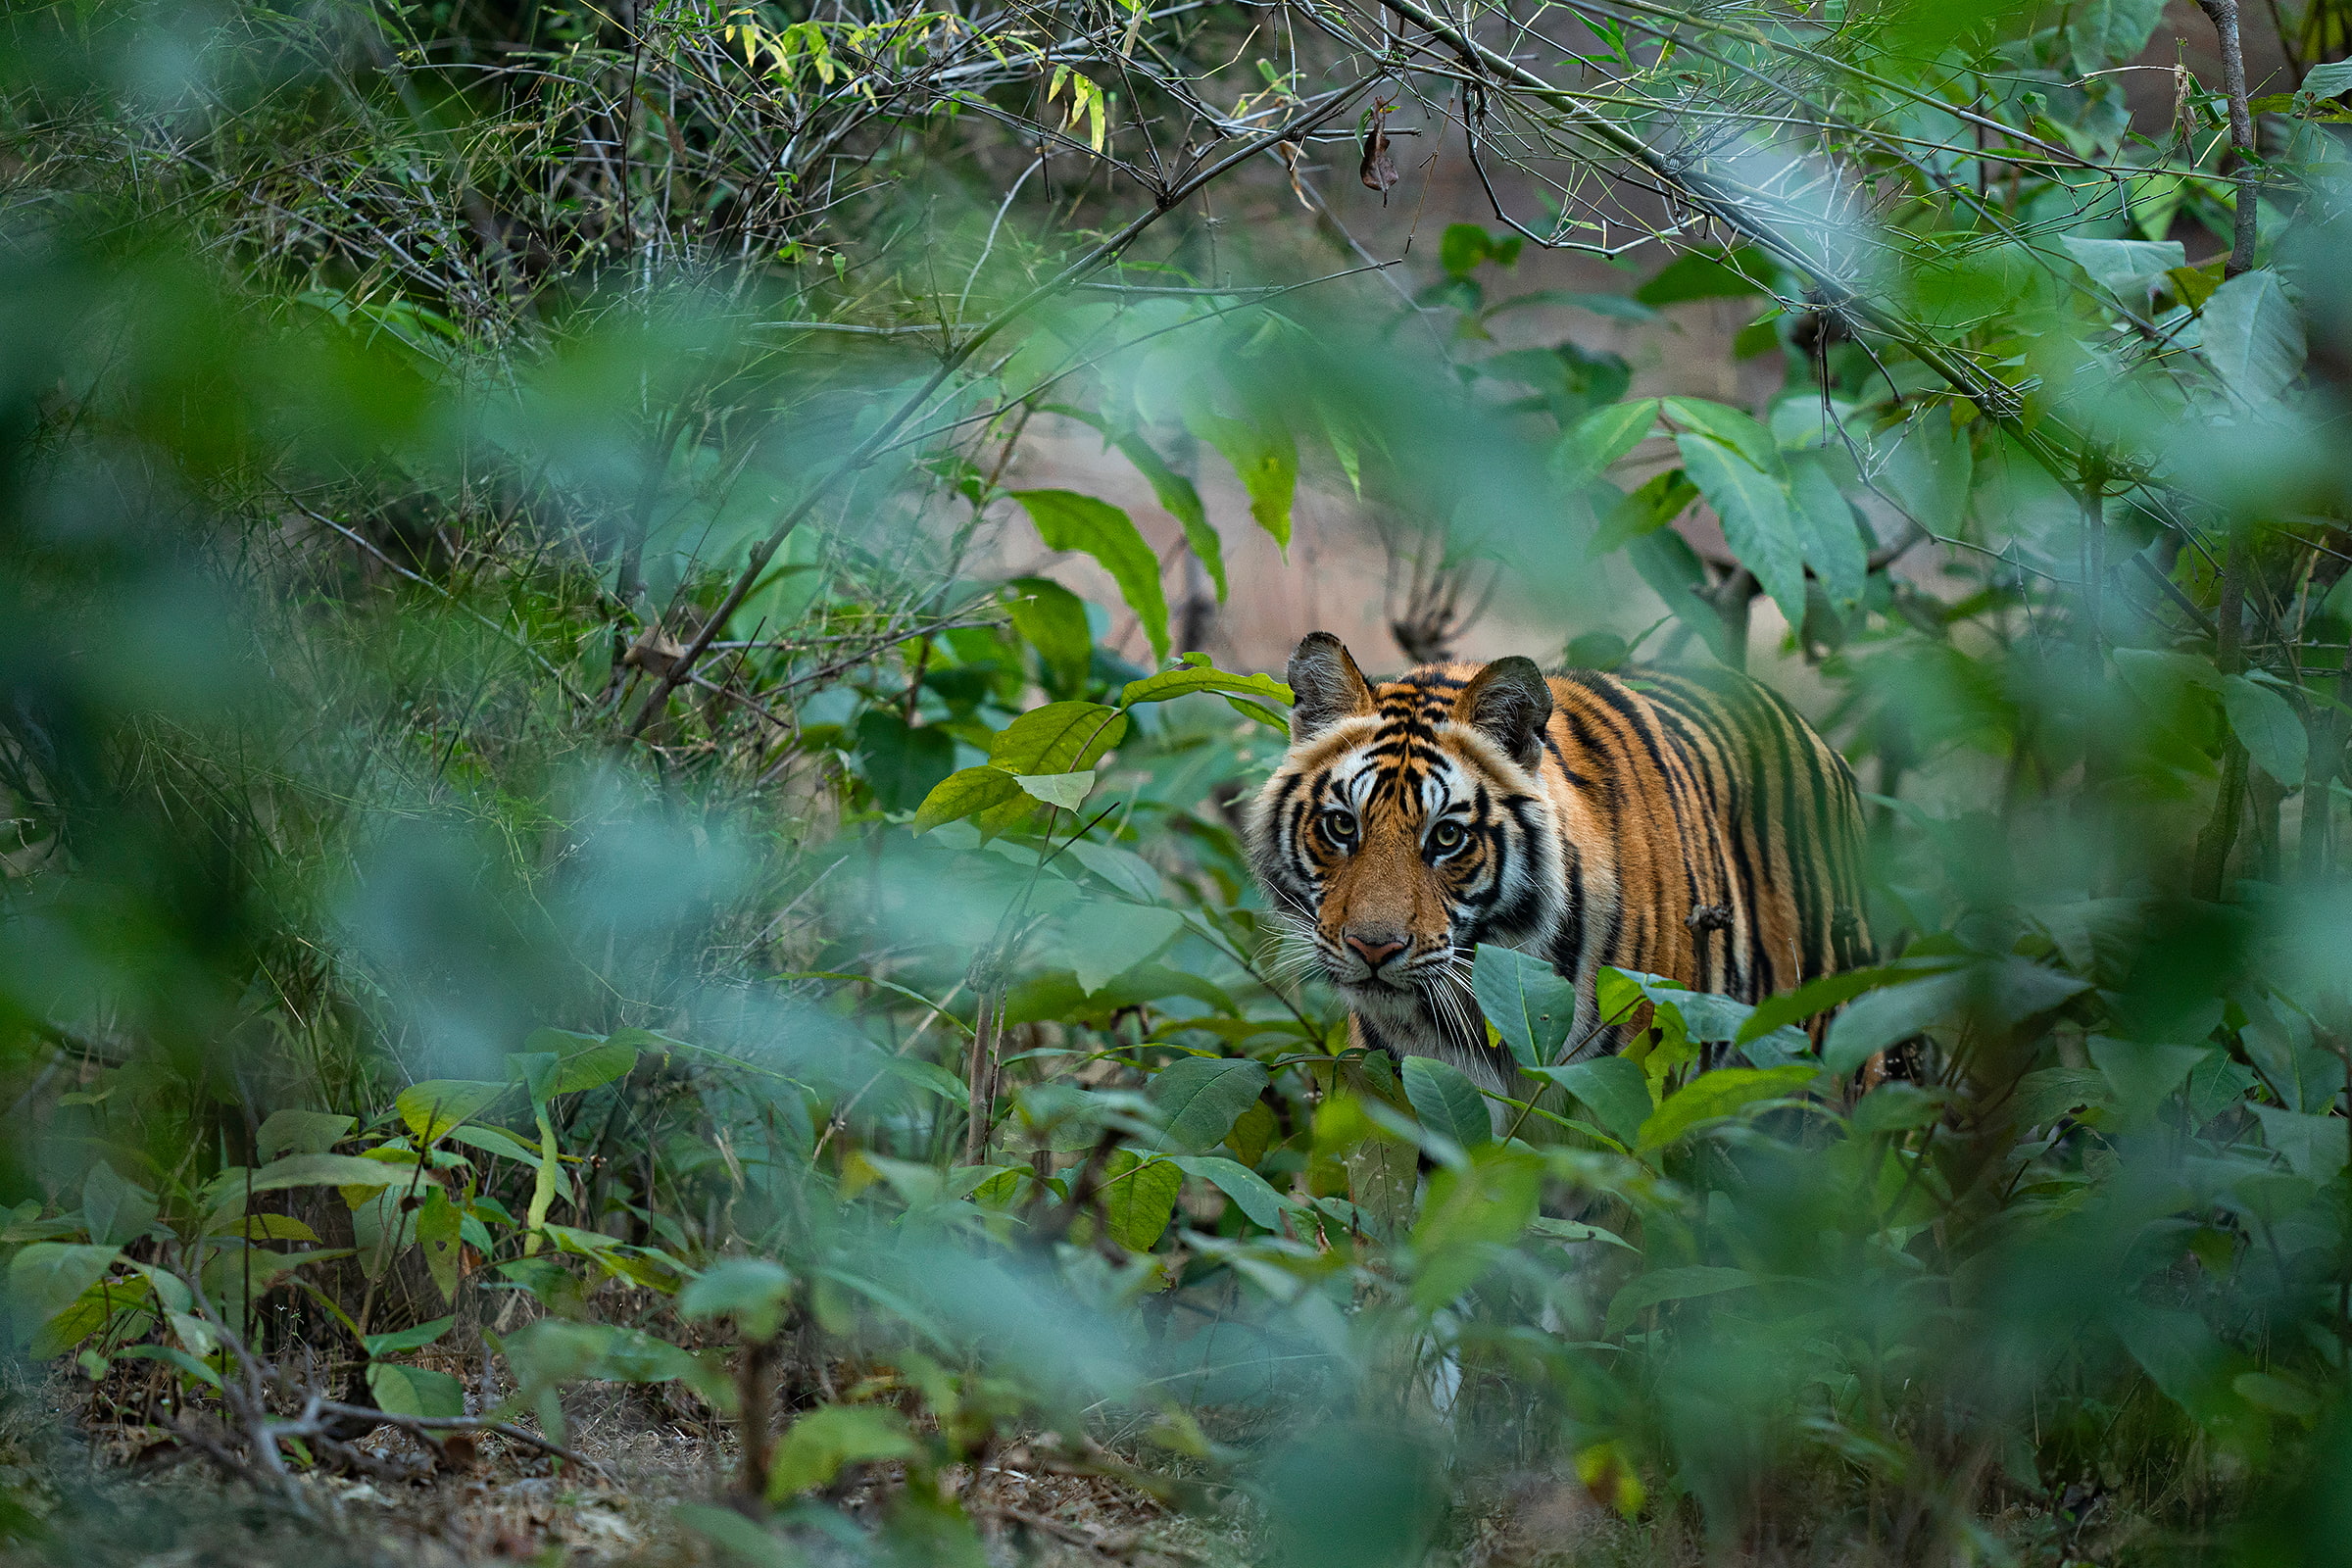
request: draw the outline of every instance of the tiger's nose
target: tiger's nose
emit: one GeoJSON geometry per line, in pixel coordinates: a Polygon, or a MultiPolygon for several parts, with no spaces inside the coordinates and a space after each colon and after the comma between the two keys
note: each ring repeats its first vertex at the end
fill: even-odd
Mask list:
{"type": "Polygon", "coordinates": [[[1391,932],[1374,932],[1365,937],[1350,933],[1343,935],[1346,945],[1359,956],[1371,969],[1377,970],[1388,959],[1403,950],[1407,944],[1391,932]]]}

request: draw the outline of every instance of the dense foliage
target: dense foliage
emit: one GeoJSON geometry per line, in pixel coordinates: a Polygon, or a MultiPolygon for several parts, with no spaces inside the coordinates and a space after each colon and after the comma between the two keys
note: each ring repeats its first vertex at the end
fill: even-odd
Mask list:
{"type": "MultiPolygon", "coordinates": [[[[576,1473],[565,1391],[631,1384],[726,1426],[731,1484],[678,1527],[734,1556],[978,1562],[997,1525],[978,1479],[1012,1446],[1204,1514],[1244,1498],[1236,1549],[1300,1563],[1417,1562],[1531,1475],[1577,1501],[1562,1555],[2003,1562],[2332,1562],[2352,1467],[2352,897],[2343,843],[2352,623],[2352,272],[2342,10],[2206,8],[2214,80],[2179,67],[2160,5],[1386,4],[947,6],[137,5],[18,6],[0,33],[0,1065],[7,1329],[30,1378],[300,1517],[328,1510],[318,1472],[414,1479],[357,1437],[391,1420],[447,1467],[485,1430],[576,1473]],[[1551,1092],[1499,1106],[1445,1065],[1368,1055],[1247,875],[1238,811],[1283,745],[1287,687],[1205,659],[1236,528],[1287,545],[1302,488],[1363,511],[1393,542],[1408,652],[1446,647],[1492,589],[1585,666],[1690,659],[1803,675],[1875,803],[1877,966],[1753,1007],[1613,972],[1590,1019],[1542,964],[1481,948],[1474,989],[1496,1041],[1551,1092]],[[1524,322],[1657,323],[1693,300],[1736,303],[1780,387],[1759,404],[1634,395],[1629,363],[1524,322]],[[1457,136],[1493,211],[1396,264],[1350,232],[1457,136]],[[1088,489],[1011,483],[1048,428],[1144,481],[1183,536],[1168,550],[1088,489]],[[1546,247],[1617,262],[1613,291],[1520,287],[1546,247]],[[1116,604],[1000,564],[1045,550],[1099,565],[1116,604]],[[1574,1060],[1596,1027],[1647,1014],[1623,1055],[1574,1060]],[[1856,1068],[1894,1047],[1918,1071],[1861,1093],[1856,1068]]],[[[73,1506],[32,1468],[0,1525],[26,1552],[73,1553],[73,1506]]]]}

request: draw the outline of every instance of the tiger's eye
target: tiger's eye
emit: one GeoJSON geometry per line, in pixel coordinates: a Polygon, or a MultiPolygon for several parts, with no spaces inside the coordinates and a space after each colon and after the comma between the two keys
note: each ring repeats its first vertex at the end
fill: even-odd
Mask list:
{"type": "Polygon", "coordinates": [[[1352,841],[1355,831],[1355,824],[1352,813],[1337,808],[1325,810],[1322,814],[1320,824],[1325,835],[1336,845],[1345,846],[1352,841]]]}
{"type": "Polygon", "coordinates": [[[1442,853],[1449,853],[1460,848],[1466,839],[1466,831],[1460,823],[1449,820],[1441,822],[1432,830],[1431,839],[1432,846],[1442,853]]]}

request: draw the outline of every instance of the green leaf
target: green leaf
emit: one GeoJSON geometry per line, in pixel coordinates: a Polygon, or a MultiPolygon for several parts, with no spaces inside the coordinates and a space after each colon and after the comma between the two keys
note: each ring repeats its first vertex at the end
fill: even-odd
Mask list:
{"type": "Polygon", "coordinates": [[[793,1276],[780,1264],[765,1258],[738,1257],[719,1260],[690,1281],[676,1298],[679,1317],[693,1322],[722,1315],[732,1317],[745,1338],[760,1342],[772,1338],[780,1326],[793,1290],[793,1276]]]}
{"type": "Polygon", "coordinates": [[[1292,507],[1297,483],[1298,461],[1295,438],[1287,424],[1266,416],[1238,420],[1216,413],[1203,399],[1189,399],[1182,415],[1186,427],[1224,456],[1243,484],[1252,516],[1286,554],[1292,531],[1292,507]]]}
{"type": "Polygon", "coordinates": [[[2238,675],[2228,675],[2223,682],[2222,701],[2231,728],[2254,762],[2275,780],[2293,788],[2302,784],[2305,775],[2308,739],[2304,726],[2291,704],[2276,690],[2238,675]]]}
{"type": "Polygon", "coordinates": [[[446,1300],[454,1300],[461,1271],[463,1213],[440,1188],[428,1189],[416,1225],[416,1237],[423,1252],[429,1274],[446,1300]]]}
{"type": "Polygon", "coordinates": [[[1064,702],[1048,705],[1024,713],[991,739],[990,764],[1015,775],[1036,775],[1088,769],[1125,737],[1129,721],[1119,710],[1096,703],[1064,702]]]}
{"type": "Polygon", "coordinates": [[[1781,462],[1777,442],[1768,429],[1742,411],[1708,400],[1678,396],[1663,399],[1662,408],[1665,416],[1688,431],[1708,436],[1739,453],[1751,466],[1769,475],[1776,475],[1781,462]]]}
{"type": "Polygon", "coordinates": [[[1739,1114],[1752,1104],[1797,1093],[1813,1080],[1817,1071],[1807,1064],[1766,1069],[1727,1068],[1702,1074],[1666,1099],[1643,1122],[1638,1134],[1637,1147],[1647,1152],[1667,1147],[1706,1122],[1739,1114]]]}
{"type": "Polygon", "coordinates": [[[1892,965],[1860,969],[1820,977],[1791,991],[1775,995],[1758,1004],[1734,1037],[1735,1043],[1742,1045],[1784,1026],[1799,1023],[1839,1005],[1862,993],[1903,980],[1908,971],[1892,965]]]}
{"type": "Polygon", "coordinates": [[[1822,1052],[1823,1069],[1841,1078],[1854,1073],[1872,1056],[1945,1018],[1965,1001],[1969,979],[1965,973],[1953,972],[1917,979],[1874,991],[1847,1005],[1830,1025],[1822,1052]]]}
{"type": "Polygon", "coordinates": [[[2347,1139],[2352,1136],[2352,1121],[2340,1116],[2308,1114],[2261,1103],[2250,1106],[2262,1124],[2267,1145],[2284,1156],[2296,1174],[2320,1183],[2331,1182],[2345,1167],[2348,1156],[2347,1139]]]}
{"type": "Polygon", "coordinates": [[[1142,624],[1156,659],[1165,659],[1168,649],[1168,615],[1156,556],[1124,512],[1102,501],[1068,490],[1045,489],[1012,492],[1029,514],[1049,550],[1081,552],[1094,558],[1110,575],[1142,624]]]}
{"type": "Polygon", "coordinates": [[[862,772],[878,803],[887,812],[912,809],[955,769],[956,740],[946,730],[932,725],[912,726],[896,710],[873,707],[858,716],[853,731],[862,772]]]}
{"type": "Polygon", "coordinates": [[[463,1384],[449,1374],[387,1362],[372,1362],[368,1368],[368,1384],[378,1407],[391,1413],[431,1418],[453,1418],[465,1415],[463,1384]]]}
{"type": "Polygon", "coordinates": [[[2090,277],[2135,311],[2145,311],[2152,289],[2171,271],[2185,267],[2185,252],[2180,242],[2082,238],[2063,235],[2059,241],[2068,254],[2090,277]]]}
{"type": "Polygon", "coordinates": [[[1531,1070],[1551,1061],[1568,1038],[1576,1017],[1574,982],[1558,975],[1547,961],[1508,948],[1480,944],[1476,952],[1473,970],[1473,992],[1479,1007],[1511,1052],[1520,1068],[1531,1070]]]}
{"type": "Polygon", "coordinates": [[[1134,1252],[1148,1252],[1167,1228],[1183,1186],[1184,1172],[1166,1160],[1140,1156],[1131,1150],[1117,1150],[1106,1162],[1102,1193],[1108,1236],[1119,1245],[1134,1252]]]}
{"type": "Polygon", "coordinates": [[[266,1163],[288,1152],[308,1153],[326,1152],[357,1126],[356,1117],[312,1110],[280,1109],[264,1121],[257,1137],[257,1157],[266,1163]]]}
{"type": "Polygon", "coordinates": [[[1812,567],[1832,607],[1840,614],[1850,614],[1861,602],[1867,587],[1868,554],[1851,510],[1820,453],[1802,452],[1786,455],[1791,504],[1790,514],[1806,564],[1812,567]]]}
{"type": "Polygon", "coordinates": [[[976,817],[984,836],[993,836],[1016,824],[1035,809],[1035,800],[1023,790],[1015,775],[991,764],[957,770],[934,788],[917,808],[912,825],[917,834],[965,817],[976,817]]]}
{"type": "Polygon", "coordinates": [[[1805,576],[1802,551],[1789,513],[1788,498],[1780,481],[1753,465],[1738,451],[1709,436],[1687,434],[1676,437],[1690,477],[1718,514],[1727,541],[1738,560],[1753,573],[1792,627],[1802,624],[1805,603],[1805,576]]]}
{"type": "Polygon", "coordinates": [[[526,1161],[535,1161],[540,1157],[538,1149],[503,1127],[492,1125],[467,1125],[453,1129],[446,1134],[449,1139],[499,1156],[526,1161]]]}
{"type": "Polygon", "coordinates": [[[2158,1107],[2209,1054],[2205,1047],[2145,1043],[2094,1038],[2086,1043],[2087,1054],[2111,1086],[2121,1122],[2138,1123],[2154,1115],[2158,1107]]]}
{"type": "Polygon", "coordinates": [[[2066,37],[2079,75],[2126,64],[2141,53],[2162,17],[2165,0],[2079,0],[2069,11],[2066,37]]]}
{"type": "Polygon", "coordinates": [[[1223,1142],[1239,1116],[1268,1086],[1271,1080],[1260,1063],[1243,1058],[1183,1057],[1158,1071],[1146,1093],[1162,1116],[1162,1144],[1168,1151],[1203,1154],[1223,1142]]]}
{"type": "MultiPolygon", "coordinates": [[[[1167,1155],[1163,1159],[1189,1175],[1210,1182],[1234,1200],[1250,1220],[1269,1230],[1280,1231],[1283,1210],[1296,1207],[1296,1201],[1285,1197],[1253,1171],[1238,1161],[1218,1155],[1167,1155]]],[[[1255,1109],[1265,1109],[1261,1102],[1252,1102],[1255,1109]]]]}
{"type": "Polygon", "coordinates": [[[90,1242],[105,1245],[122,1245],[143,1236],[156,1219],[159,1207],[156,1198],[145,1189],[120,1175],[105,1160],[99,1160],[85,1176],[83,1186],[83,1215],[90,1242]]]}
{"type": "Polygon", "coordinates": [[[470,1119],[511,1091],[510,1084],[461,1080],[430,1080],[414,1085],[396,1096],[395,1107],[420,1146],[429,1146],[458,1125],[470,1119]]]}
{"type": "Polygon", "coordinates": [[[436,1342],[454,1326],[455,1319],[453,1315],[439,1318],[407,1330],[365,1336],[362,1343],[370,1358],[415,1351],[436,1342]]]}
{"type": "Polygon", "coordinates": [[[1404,1057],[1399,1074],[1408,1100],[1423,1127],[1468,1152],[1493,1140],[1493,1124],[1484,1096],[1466,1075],[1448,1063],[1431,1057],[1414,1055],[1404,1057]]]}
{"type": "MultiPolygon", "coordinates": [[[[1730,630],[1721,614],[1702,595],[1707,586],[1707,570],[1686,539],[1672,529],[1661,527],[1627,542],[1624,553],[1642,577],[1678,620],[1694,632],[1720,662],[1733,662],[1741,652],[1732,647],[1730,630]]],[[[1681,481],[1681,469],[1658,478],[1681,481]]]]}
{"type": "Polygon", "coordinates": [[[1570,1065],[1540,1069],[1539,1075],[1558,1085],[1592,1112],[1595,1121],[1630,1148],[1654,1108],[1647,1077],[1640,1064],[1618,1056],[1602,1056],[1570,1065]]]}
{"type": "Polygon", "coordinates": [[[88,1290],[104,1278],[121,1251],[119,1247],[40,1242],[25,1245],[8,1264],[8,1296],[11,1319],[21,1339],[73,1305],[88,1290]]]}
{"type": "Polygon", "coordinates": [[[1965,431],[1955,429],[1939,408],[1911,420],[1886,458],[1880,485],[1891,493],[1914,519],[1941,536],[1957,533],[1967,514],[1974,460],[1965,431]]]}
{"type": "Polygon", "coordinates": [[[2201,352],[2234,397],[2247,405],[2260,406],[2276,400],[2300,372],[2307,353],[2303,326],[2276,272],[2264,268],[2225,281],[2206,302],[2201,313],[2203,327],[2201,352]]]}
{"type": "Polygon", "coordinates": [[[1761,250],[1743,247],[1722,256],[1694,252],[1677,258],[1638,288],[1634,297],[1641,303],[1653,308],[1694,299],[1741,297],[1766,293],[1765,284],[1778,270],[1761,250]]]}
{"type": "Polygon", "coordinates": [[[1021,791],[1050,806],[1075,812],[1095,785],[1098,775],[1094,769],[1043,774],[1012,774],[1021,791]]]}
{"type": "Polygon", "coordinates": [[[1632,451],[1653,431],[1661,406],[1657,399],[1643,399],[1607,404],[1586,415],[1564,432],[1553,449],[1550,460],[1551,471],[1565,490],[1582,490],[1632,451]]]}
{"type": "Polygon", "coordinates": [[[1183,914],[1171,908],[1102,900],[1079,906],[1060,922],[1059,954],[1066,956],[1079,985],[1090,994],[1101,990],[1116,977],[1152,959],[1183,930],[1183,914]]]}
{"type": "Polygon", "coordinates": [[[1194,481],[1169,467],[1151,445],[1131,431],[1110,438],[1118,448],[1147,478],[1162,508],[1178,519],[1190,549],[1201,563],[1212,583],[1218,604],[1226,601],[1228,589],[1220,537],[1209,521],[1194,481]]]}
{"type": "Polygon", "coordinates": [[[2329,100],[2352,91],[2352,59],[2314,65],[2305,74],[2297,95],[2315,100],[2329,100]]]}
{"type": "Polygon", "coordinates": [[[1006,583],[1007,609],[1014,632],[1037,652],[1049,691],[1057,697],[1076,698],[1084,695],[1091,672],[1093,638],[1084,601],[1062,585],[1041,577],[1020,577],[1006,583]]]}
{"type": "Polygon", "coordinates": [[[608,1041],[592,1042],[585,1050],[576,1049],[562,1057],[546,1093],[551,1097],[585,1092],[618,1080],[634,1069],[640,1053],[631,1047],[608,1041]]]}
{"type": "Polygon", "coordinates": [[[894,1408],[868,1405],[830,1405],[798,1417],[779,1446],[767,1478],[766,1500],[776,1505],[836,1479],[846,1464],[916,1459],[923,1451],[909,1431],[905,1417],[894,1408]]]}
{"type": "MultiPolygon", "coordinates": [[[[1460,1163],[1435,1172],[1411,1235],[1418,1265],[1411,1282],[1411,1301],[1423,1312],[1432,1312],[1454,1300],[1477,1281],[1537,1216],[1544,1172],[1543,1158],[1524,1147],[1490,1143],[1471,1152],[1460,1163]]],[[[1407,1057],[1406,1066],[1429,1058],[1407,1057]]]]}
{"type": "Polygon", "coordinates": [[[1287,724],[1278,713],[1270,712],[1258,700],[1288,708],[1294,704],[1294,693],[1286,683],[1264,674],[1243,675],[1217,669],[1201,655],[1189,655],[1184,665],[1131,682],[1121,692],[1120,705],[1127,708],[1165,701],[1201,692],[1224,694],[1238,710],[1287,731],[1287,724]],[[1236,696],[1250,701],[1235,701],[1236,696]]]}
{"type": "Polygon", "coordinates": [[[1446,226],[1440,239],[1440,260],[1444,270],[1450,276],[1467,276],[1492,256],[1491,238],[1482,225],[1471,222],[1455,222],[1446,226]]]}
{"type": "Polygon", "coordinates": [[[1607,1310],[1603,1334],[1613,1337],[1629,1326],[1637,1314],[1650,1306],[1672,1300],[1698,1298],[1755,1285],[1755,1277],[1744,1269],[1704,1266],[1690,1266],[1657,1270],[1634,1279],[1617,1292],[1607,1310]]]}
{"type": "Polygon", "coordinates": [[[413,1180],[424,1185],[437,1185],[440,1179],[430,1170],[420,1171],[415,1163],[401,1164],[359,1156],[322,1153],[289,1154],[254,1172],[249,1189],[256,1192],[321,1186],[384,1188],[394,1186],[407,1187],[413,1180]]]}

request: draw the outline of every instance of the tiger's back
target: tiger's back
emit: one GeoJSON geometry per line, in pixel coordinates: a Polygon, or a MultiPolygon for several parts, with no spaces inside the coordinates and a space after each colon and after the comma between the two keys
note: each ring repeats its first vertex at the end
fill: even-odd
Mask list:
{"type": "MultiPolygon", "coordinates": [[[[1250,827],[1253,866],[1276,906],[1314,947],[1349,1004],[1364,1045],[1450,1059],[1494,1089],[1507,1089],[1512,1069],[1490,1048],[1468,985],[1469,955],[1484,941],[1542,956],[1576,984],[1581,1019],[1596,1020],[1592,983],[1599,965],[1642,970],[1749,1002],[1871,957],[1862,906],[1860,800],[1845,762],[1778,696],[1730,672],[1541,673],[1527,659],[1424,666],[1374,687],[1334,638],[1314,633],[1293,658],[1294,743],[1257,801],[1250,827]]],[[[1585,1027],[1577,1054],[1614,1049],[1614,1029],[1585,1027]]]]}

